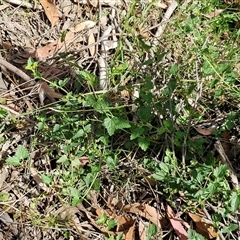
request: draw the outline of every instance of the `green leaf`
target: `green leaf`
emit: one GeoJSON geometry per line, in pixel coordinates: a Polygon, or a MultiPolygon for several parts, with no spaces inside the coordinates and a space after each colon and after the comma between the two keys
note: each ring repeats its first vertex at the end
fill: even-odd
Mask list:
{"type": "Polygon", "coordinates": [[[173,123],[172,119],[168,118],[168,119],[163,120],[163,124],[165,128],[166,128],[170,131],[173,131],[174,129],[173,123]]]}
{"type": "Polygon", "coordinates": [[[206,240],[203,236],[199,234],[195,231],[190,228],[189,228],[188,232],[188,236],[189,238],[187,239],[192,240],[206,240]]]}
{"type": "Polygon", "coordinates": [[[215,168],[213,172],[213,174],[216,178],[221,179],[222,179],[226,176],[227,172],[227,170],[228,170],[226,165],[220,165],[220,166],[215,168]]]}
{"type": "Polygon", "coordinates": [[[30,57],[30,59],[29,57],[27,61],[27,65],[26,70],[27,68],[27,67],[32,66],[34,63],[34,61],[32,57],[30,57]]]}
{"type": "Polygon", "coordinates": [[[223,95],[225,91],[223,89],[219,88],[217,89],[216,89],[215,93],[215,97],[218,97],[223,95]]]}
{"type": "Polygon", "coordinates": [[[110,237],[103,239],[106,240],[115,240],[114,236],[112,234],[110,237]]]}
{"type": "Polygon", "coordinates": [[[166,173],[162,171],[162,172],[159,171],[154,174],[152,174],[152,177],[157,180],[160,181],[164,181],[166,177],[167,174],[166,173]]]}
{"type": "Polygon", "coordinates": [[[215,193],[216,195],[217,190],[218,192],[219,187],[219,183],[209,183],[207,188],[209,192],[209,194],[213,196],[215,193]]]}
{"type": "Polygon", "coordinates": [[[6,193],[1,193],[0,191],[0,202],[5,202],[9,200],[9,195],[6,193]]]}
{"type": "Polygon", "coordinates": [[[151,111],[152,111],[151,107],[149,106],[145,106],[147,107],[140,107],[137,112],[137,114],[141,121],[142,120],[144,122],[148,122],[152,117],[151,111]]]}
{"type": "Polygon", "coordinates": [[[236,212],[240,205],[240,194],[238,192],[234,191],[235,192],[232,192],[230,199],[230,208],[232,213],[236,213],[236,212]]]}
{"type": "Polygon", "coordinates": [[[147,51],[152,48],[152,46],[147,44],[146,42],[140,39],[139,42],[140,46],[143,50],[147,50],[147,51]]]}
{"type": "Polygon", "coordinates": [[[170,69],[170,73],[173,74],[173,75],[177,73],[179,69],[177,64],[173,64],[170,69]]]}
{"type": "Polygon", "coordinates": [[[215,71],[208,61],[205,61],[203,65],[203,73],[207,76],[215,74],[215,71]]]}
{"type": "Polygon", "coordinates": [[[144,60],[143,65],[151,65],[155,62],[154,61],[153,59],[149,59],[145,61],[144,60]]]}
{"type": "Polygon", "coordinates": [[[72,204],[72,206],[76,206],[80,203],[81,203],[82,200],[78,197],[73,197],[71,202],[72,204]]]}
{"type": "Polygon", "coordinates": [[[24,146],[20,145],[17,149],[16,153],[14,154],[21,160],[22,160],[26,158],[28,158],[29,154],[27,150],[24,146]]]}
{"type": "Polygon", "coordinates": [[[130,140],[133,140],[140,136],[144,133],[144,128],[135,128],[134,130],[133,128],[131,135],[130,136],[130,140]]]}
{"type": "Polygon", "coordinates": [[[128,63],[126,62],[124,62],[122,63],[115,68],[113,68],[112,74],[115,75],[122,74],[126,69],[127,71],[128,65],[128,63]]]}
{"type": "Polygon", "coordinates": [[[48,186],[52,183],[53,179],[53,177],[51,175],[47,174],[41,174],[41,178],[43,182],[44,183],[48,185],[48,186]]]}
{"type": "Polygon", "coordinates": [[[157,131],[158,135],[161,135],[166,132],[166,128],[162,126],[163,127],[158,128],[157,131]]]}
{"type": "Polygon", "coordinates": [[[105,212],[101,215],[101,217],[95,222],[98,224],[102,224],[106,223],[107,219],[107,216],[105,212]]]}
{"type": "Polygon", "coordinates": [[[66,155],[62,155],[56,162],[57,163],[68,163],[69,161],[68,162],[68,157],[66,155]]]}
{"type": "Polygon", "coordinates": [[[17,156],[12,156],[14,157],[10,157],[5,160],[5,162],[9,164],[9,165],[16,166],[20,166],[21,165],[21,161],[20,160],[17,156]]]}
{"type": "Polygon", "coordinates": [[[90,124],[86,124],[88,125],[84,126],[84,130],[86,133],[90,133],[92,129],[92,125],[90,124]]]}
{"type": "Polygon", "coordinates": [[[77,139],[82,137],[86,134],[85,133],[83,129],[79,129],[77,133],[74,135],[73,139],[77,139]]]}
{"type": "Polygon", "coordinates": [[[66,33],[67,35],[67,30],[64,30],[61,34],[61,42],[64,42],[65,41],[66,33]]]}
{"type": "Polygon", "coordinates": [[[112,136],[114,133],[116,129],[115,122],[112,120],[114,119],[112,119],[108,117],[109,118],[105,118],[103,122],[103,126],[107,129],[109,135],[112,136]]]}
{"type": "Polygon", "coordinates": [[[71,166],[74,167],[78,167],[82,164],[81,163],[78,157],[74,158],[71,162],[71,166]]]}
{"type": "Polygon", "coordinates": [[[117,226],[117,220],[113,219],[111,219],[107,221],[107,225],[106,230],[108,230],[108,231],[112,229],[116,226],[117,226]]]}
{"type": "Polygon", "coordinates": [[[118,235],[116,238],[116,240],[122,240],[123,236],[123,232],[122,232],[119,234],[118,235]]]}
{"type": "Polygon", "coordinates": [[[53,132],[58,132],[61,127],[60,124],[55,124],[53,128],[53,132]]]}
{"type": "Polygon", "coordinates": [[[237,230],[239,226],[237,225],[239,224],[231,224],[228,226],[224,226],[221,232],[224,233],[231,233],[237,230]]]}
{"type": "Polygon", "coordinates": [[[104,119],[103,125],[107,130],[109,135],[112,136],[114,134],[115,130],[127,128],[130,128],[131,126],[129,122],[127,120],[116,117],[110,118],[109,117],[104,119]]]}
{"type": "Polygon", "coordinates": [[[93,190],[98,191],[100,190],[100,187],[101,183],[99,179],[95,179],[93,184],[92,185],[93,190]]]}
{"type": "Polygon", "coordinates": [[[107,165],[110,170],[114,170],[115,169],[117,164],[118,164],[119,160],[116,155],[114,158],[110,156],[108,156],[106,160],[107,165]]]}
{"type": "Polygon", "coordinates": [[[39,79],[43,78],[42,77],[41,73],[39,71],[35,70],[33,76],[34,74],[34,78],[39,79]]]}
{"type": "Polygon", "coordinates": [[[138,140],[138,144],[140,148],[144,151],[146,151],[148,148],[150,144],[150,142],[148,138],[143,137],[139,137],[138,140]]]}
{"type": "Polygon", "coordinates": [[[129,122],[129,121],[126,120],[121,118],[115,117],[113,119],[114,123],[115,121],[116,129],[119,129],[130,128],[131,126],[129,122]]]}
{"type": "Polygon", "coordinates": [[[147,237],[151,237],[150,238],[156,235],[157,233],[157,228],[155,224],[150,223],[147,229],[147,237]]]}
{"type": "Polygon", "coordinates": [[[86,95],[85,98],[85,102],[84,100],[83,105],[84,107],[88,106],[92,106],[96,103],[96,99],[95,98],[93,95],[86,95]]]}
{"type": "Polygon", "coordinates": [[[165,172],[165,173],[169,173],[169,165],[163,162],[160,162],[159,166],[161,170],[165,172]]]}
{"type": "Polygon", "coordinates": [[[70,196],[74,198],[79,198],[81,194],[80,195],[80,190],[77,190],[79,189],[72,187],[70,187],[68,188],[70,196]]]}

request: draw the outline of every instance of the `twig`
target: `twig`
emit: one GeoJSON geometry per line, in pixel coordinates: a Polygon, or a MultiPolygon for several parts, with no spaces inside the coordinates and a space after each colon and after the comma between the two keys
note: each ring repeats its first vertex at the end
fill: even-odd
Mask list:
{"type": "Polygon", "coordinates": [[[2,65],[11,71],[16,74],[20,77],[27,83],[28,83],[33,86],[34,85],[37,83],[21,70],[10,63],[1,58],[0,59],[0,65],[2,65]]]}
{"type": "Polygon", "coordinates": [[[14,5],[21,6],[28,8],[38,9],[42,9],[43,8],[39,5],[33,5],[30,3],[26,1],[18,0],[4,0],[7,2],[14,5]]]}
{"type": "Polygon", "coordinates": [[[226,164],[230,172],[231,180],[232,180],[233,188],[237,190],[239,189],[239,185],[237,176],[227,156],[224,150],[220,141],[218,140],[215,144],[214,146],[215,148],[218,152],[220,156],[220,158],[223,164],[226,164]]]}
{"type": "MultiPolygon", "coordinates": [[[[73,51],[69,51],[64,53],[65,55],[78,53],[83,51],[86,50],[87,50],[91,47],[99,44],[103,42],[104,41],[109,41],[105,38],[108,37],[113,36],[113,34],[110,34],[106,36],[103,36],[98,40],[96,42],[86,46],[84,46],[79,49],[73,51]]],[[[48,60],[52,60],[62,58],[58,55],[56,56],[54,56],[47,59],[48,60]]],[[[117,33],[115,35],[117,36],[121,34],[117,33]]]]}
{"type": "Polygon", "coordinates": [[[0,108],[4,109],[12,114],[17,115],[15,116],[21,117],[21,115],[24,119],[33,124],[37,124],[35,122],[27,117],[23,116],[18,112],[4,105],[1,105],[0,103],[0,108]]]}
{"type": "Polygon", "coordinates": [[[161,22],[160,26],[159,26],[155,35],[155,38],[152,44],[156,47],[158,45],[159,39],[158,39],[163,33],[172,14],[178,5],[177,1],[173,0],[171,0],[170,3],[170,4],[161,22]]]}
{"type": "Polygon", "coordinates": [[[107,75],[107,67],[108,65],[106,60],[107,54],[107,50],[108,50],[106,45],[105,42],[108,38],[107,36],[111,33],[112,29],[112,26],[108,26],[108,27],[103,33],[102,37],[104,37],[102,42],[101,43],[101,49],[102,51],[100,56],[97,62],[98,62],[99,68],[99,89],[102,90],[107,90],[109,86],[110,82],[107,75]]]}

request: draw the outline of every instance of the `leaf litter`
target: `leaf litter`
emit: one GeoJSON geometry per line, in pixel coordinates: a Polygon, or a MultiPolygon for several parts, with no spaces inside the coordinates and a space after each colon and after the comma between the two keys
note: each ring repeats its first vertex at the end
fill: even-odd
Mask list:
{"type": "MultiPolygon", "coordinates": [[[[123,232],[123,239],[143,239],[147,237],[148,226],[152,223],[157,227],[160,240],[166,228],[171,235],[173,233],[168,226],[169,222],[179,239],[187,239],[186,227],[182,218],[176,216],[172,208],[168,205],[164,205],[164,201],[154,198],[154,204],[145,202],[148,198],[138,197],[147,195],[152,197],[153,193],[149,191],[149,187],[134,185],[122,192],[118,188],[115,192],[110,189],[111,177],[108,171],[102,173],[103,184],[101,193],[92,191],[82,203],[72,206],[63,202],[59,194],[61,187],[54,178],[54,188],[43,181],[41,174],[51,174],[54,169],[45,148],[41,147],[35,152],[27,153],[24,149],[28,147],[32,140],[31,136],[35,130],[35,122],[28,124],[24,122],[21,128],[13,126],[14,131],[3,136],[9,140],[1,145],[1,153],[10,160],[14,161],[11,167],[4,164],[0,173],[1,198],[7,196],[6,202],[1,201],[0,226],[1,224],[0,239],[15,239],[18,235],[20,239],[32,239],[31,235],[38,239],[64,239],[61,228],[61,221],[68,221],[69,225],[67,229],[75,239],[102,239],[106,236],[112,235],[116,237],[123,232]],[[49,227],[45,217],[50,220],[59,222],[59,228],[49,227]],[[38,216],[39,224],[30,224],[32,215],[38,216]],[[107,219],[100,224],[96,222],[105,214],[107,219]],[[109,229],[110,220],[116,220],[116,225],[109,229]],[[21,159],[15,159],[14,154],[20,152],[21,159]]],[[[99,91],[110,89],[110,83],[107,73],[111,52],[117,50],[119,37],[122,31],[117,16],[123,7],[125,11],[129,9],[129,1],[115,1],[101,0],[81,1],[77,3],[70,1],[60,1],[56,3],[49,0],[42,0],[36,6],[8,1],[10,4],[3,5],[0,9],[4,19],[0,22],[2,47],[7,51],[1,54],[6,60],[0,62],[1,66],[5,66],[7,70],[0,79],[3,84],[11,82],[11,99],[12,103],[5,106],[10,116],[16,115],[20,121],[22,113],[26,113],[30,108],[35,109],[59,100],[65,95],[57,91],[45,81],[41,82],[31,78],[24,72],[29,56],[39,61],[39,67],[43,76],[60,79],[59,73],[65,77],[71,74],[71,78],[76,79],[76,71],[80,68],[90,68],[91,60],[98,56],[94,66],[99,69],[99,91]],[[63,70],[61,54],[77,57],[77,69],[70,64],[63,70]],[[94,17],[97,8],[102,8],[104,14],[108,13],[108,18],[98,23],[94,17]],[[10,11],[16,11],[14,20],[10,15],[10,11]],[[27,11],[21,6],[26,6],[33,10],[27,11]],[[85,16],[79,16],[79,12],[85,12],[85,16]],[[33,85],[37,86],[37,91],[33,91],[33,85]],[[44,17],[34,10],[38,9],[44,17]],[[27,18],[22,18],[23,14],[27,14],[27,18]],[[11,4],[19,5],[18,9],[11,4]],[[26,99],[29,93],[30,100],[26,99]],[[48,96],[48,102],[44,96],[48,96]]],[[[176,1],[160,2],[154,3],[158,9],[166,9],[165,14],[154,16],[159,22],[153,26],[144,26],[139,25],[137,35],[155,45],[159,44],[154,37],[161,37],[177,6],[176,1]],[[156,29],[155,35],[150,31],[156,29]]],[[[210,239],[216,237],[216,233],[211,223],[207,222],[201,217],[191,212],[187,213],[195,223],[197,231],[210,239]]],[[[106,128],[112,136],[117,129],[116,118],[107,118],[106,128]],[[110,128],[109,121],[114,126],[110,128]]],[[[232,182],[237,185],[236,175],[221,148],[220,156],[228,165],[231,172],[232,182]]],[[[133,169],[142,172],[141,167],[137,166],[132,161],[122,165],[128,174],[133,169]]],[[[83,155],[77,159],[82,168],[87,167],[91,160],[88,156],[83,155]]],[[[195,128],[196,131],[204,136],[211,136],[214,129],[195,128]]],[[[127,97],[125,104],[127,105],[131,98],[130,91],[124,90],[116,93],[127,97]]],[[[220,9],[204,16],[210,19],[218,16],[224,11],[220,9]]],[[[134,48],[126,37],[125,42],[129,49],[134,48]]],[[[110,101],[117,106],[116,96],[110,101]]],[[[152,181],[151,188],[157,185],[156,181],[152,181]]],[[[48,143],[48,148],[54,147],[53,143],[48,143]]],[[[140,95],[137,89],[135,93],[135,97],[140,95]]],[[[4,89],[5,95],[10,89],[4,89]]],[[[121,128],[130,128],[129,124],[121,128]]],[[[129,58],[129,64],[134,67],[132,63],[129,58]]],[[[63,223],[62,228],[66,230],[63,223]]]]}

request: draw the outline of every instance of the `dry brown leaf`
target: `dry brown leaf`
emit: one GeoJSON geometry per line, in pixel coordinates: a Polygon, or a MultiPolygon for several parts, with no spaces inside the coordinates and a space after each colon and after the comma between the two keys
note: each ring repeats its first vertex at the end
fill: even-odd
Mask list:
{"type": "MultiPolygon", "coordinates": [[[[6,168],[2,168],[0,171],[0,187],[1,189],[4,183],[7,178],[8,176],[9,178],[9,174],[6,168]]],[[[2,157],[2,153],[1,151],[1,155],[2,157]]]]}
{"type": "MultiPolygon", "coordinates": [[[[92,33],[91,33],[88,38],[88,45],[94,44],[95,42],[94,34],[92,33]]],[[[89,51],[91,56],[94,56],[95,54],[95,46],[94,45],[90,47],[89,46],[89,51]]]]}
{"type": "Polygon", "coordinates": [[[123,207],[123,211],[132,213],[137,214],[147,219],[153,223],[159,228],[161,228],[165,225],[166,221],[163,217],[155,208],[150,206],[146,204],[134,203],[136,204],[126,205],[123,207]]]}
{"type": "MultiPolygon", "coordinates": [[[[159,8],[165,9],[169,6],[168,5],[160,0],[158,1],[154,1],[155,3],[154,2],[154,6],[158,7],[159,8]]],[[[149,4],[151,2],[152,4],[153,1],[151,0],[149,0],[149,4]]]]}
{"type": "Polygon", "coordinates": [[[10,50],[12,48],[12,44],[9,42],[3,42],[2,45],[3,49],[10,50]]]}
{"type": "Polygon", "coordinates": [[[107,216],[112,218],[116,219],[117,215],[114,212],[102,209],[97,207],[96,211],[97,217],[96,219],[90,218],[88,214],[88,218],[91,220],[92,224],[102,232],[105,233],[107,233],[114,236],[116,235],[116,233],[111,231],[105,230],[107,229],[103,226],[99,224],[96,224],[96,220],[101,217],[103,213],[106,213],[107,216]]]}
{"type": "Polygon", "coordinates": [[[9,4],[2,4],[4,5],[0,5],[0,11],[1,11],[9,7],[11,5],[9,4]]]}
{"type": "Polygon", "coordinates": [[[138,224],[138,228],[139,236],[140,240],[145,240],[147,235],[146,231],[147,229],[147,224],[145,224],[141,221],[140,220],[138,224]]]}
{"type": "Polygon", "coordinates": [[[215,230],[211,224],[205,222],[203,218],[196,214],[190,213],[188,213],[188,214],[196,224],[196,232],[197,232],[202,235],[208,239],[212,239],[217,237],[217,234],[215,230]]]}
{"type": "Polygon", "coordinates": [[[130,228],[126,231],[125,232],[124,236],[126,240],[135,240],[135,221],[136,223],[135,219],[134,222],[130,228]]]}
{"type": "Polygon", "coordinates": [[[51,23],[52,28],[53,27],[58,23],[59,19],[57,7],[55,6],[51,0],[40,0],[40,2],[44,9],[45,13],[47,17],[51,23]]]}
{"type": "Polygon", "coordinates": [[[58,40],[55,41],[50,43],[44,46],[37,49],[34,54],[37,59],[42,60],[46,58],[51,57],[55,54],[62,45],[64,43],[62,43],[58,40]]]}
{"type": "Polygon", "coordinates": [[[119,215],[121,216],[116,216],[116,218],[115,218],[117,221],[118,222],[117,229],[118,232],[122,232],[127,230],[135,223],[135,219],[134,221],[131,217],[127,216],[119,215]]]}
{"type": "Polygon", "coordinates": [[[95,26],[95,22],[91,21],[86,21],[79,24],[72,28],[71,27],[69,32],[67,32],[63,42],[61,38],[60,38],[44,46],[39,48],[33,53],[30,54],[33,54],[39,60],[43,60],[49,57],[50,57],[54,56],[57,52],[61,52],[66,50],[65,47],[66,46],[74,39],[74,33],[80,32],[81,31],[85,29],[89,29],[95,26]]]}
{"type": "Polygon", "coordinates": [[[219,9],[209,14],[203,14],[204,17],[205,15],[205,17],[210,19],[215,17],[222,13],[224,10],[225,9],[219,9]]]}
{"type": "Polygon", "coordinates": [[[224,130],[222,137],[222,145],[225,152],[227,154],[229,153],[231,144],[230,143],[230,134],[229,130],[224,130]]]}
{"type": "Polygon", "coordinates": [[[64,73],[64,70],[59,68],[52,68],[45,70],[43,69],[45,68],[40,69],[44,71],[41,71],[42,76],[43,78],[48,79],[50,77],[56,76],[64,73]]]}
{"type": "MultiPolygon", "coordinates": [[[[104,212],[108,217],[108,218],[115,219],[116,219],[118,224],[117,227],[116,232],[114,232],[108,231],[99,225],[97,225],[97,228],[101,230],[101,231],[105,233],[112,234],[116,235],[121,232],[124,232],[123,239],[124,240],[134,240],[135,238],[135,223],[136,221],[132,218],[128,216],[118,215],[116,215],[116,213],[110,210],[103,210],[102,208],[98,208],[97,206],[96,213],[98,217],[97,218],[100,218],[104,212]]],[[[94,219],[96,220],[98,219],[94,219]]]]}
{"type": "Polygon", "coordinates": [[[60,52],[64,50],[63,47],[64,46],[73,39],[74,35],[74,33],[72,32],[68,32],[65,37],[63,42],[62,40],[61,42],[61,38],[58,39],[42,47],[38,48],[35,52],[35,57],[40,60],[46,59],[46,58],[54,56],[57,52],[60,52]]]}
{"type": "Polygon", "coordinates": [[[89,0],[89,2],[93,7],[97,7],[99,3],[99,0],[89,0]]]}
{"type": "Polygon", "coordinates": [[[169,6],[165,3],[161,2],[153,4],[157,7],[164,9],[167,9],[168,7],[169,6]]]}
{"type": "Polygon", "coordinates": [[[156,186],[157,184],[156,178],[155,180],[152,176],[147,176],[145,177],[144,175],[143,180],[143,181],[150,185],[151,186],[156,186]]]}
{"type": "Polygon", "coordinates": [[[79,158],[80,163],[81,161],[81,166],[84,166],[89,163],[89,158],[87,156],[83,156],[79,158]]]}
{"type": "Polygon", "coordinates": [[[217,128],[215,127],[211,128],[195,128],[196,131],[201,134],[205,136],[208,136],[212,134],[212,132],[217,128]]]}
{"type": "Polygon", "coordinates": [[[168,204],[166,209],[167,211],[167,213],[169,217],[170,222],[174,230],[178,236],[180,240],[187,240],[188,238],[188,234],[184,228],[183,227],[181,223],[182,220],[178,218],[176,218],[176,215],[172,209],[168,204]]]}
{"type": "MultiPolygon", "coordinates": [[[[53,103],[55,98],[58,99],[62,98],[63,96],[62,94],[58,93],[56,93],[54,89],[48,86],[49,85],[45,82],[41,82],[40,85],[40,91],[38,92],[43,92],[53,103]]],[[[43,100],[40,99],[42,104],[43,104],[43,100]]],[[[40,98],[40,95],[39,96],[40,98]]]]}
{"type": "Polygon", "coordinates": [[[74,27],[70,28],[70,31],[76,33],[81,31],[84,30],[93,28],[96,24],[95,22],[88,20],[89,21],[85,21],[78,24],[74,27]]]}

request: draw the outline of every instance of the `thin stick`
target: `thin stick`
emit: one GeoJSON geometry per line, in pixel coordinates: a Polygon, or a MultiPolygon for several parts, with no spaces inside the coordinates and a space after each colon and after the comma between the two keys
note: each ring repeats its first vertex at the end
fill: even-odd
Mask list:
{"type": "Polygon", "coordinates": [[[21,70],[10,63],[1,58],[0,59],[0,65],[2,65],[11,71],[16,74],[23,79],[23,80],[31,85],[35,85],[37,83],[32,79],[25,73],[21,70]]]}
{"type": "Polygon", "coordinates": [[[159,26],[155,35],[155,38],[153,42],[153,46],[157,46],[159,41],[159,38],[163,33],[172,14],[178,5],[178,4],[175,0],[171,0],[170,3],[170,4],[165,14],[162,19],[160,26],[159,26]]]}
{"type": "Polygon", "coordinates": [[[220,156],[220,158],[223,164],[227,165],[228,168],[230,172],[230,176],[232,181],[233,187],[233,188],[237,190],[239,189],[239,185],[237,176],[227,156],[224,150],[220,141],[218,140],[214,145],[215,149],[216,149],[220,156]]]}

